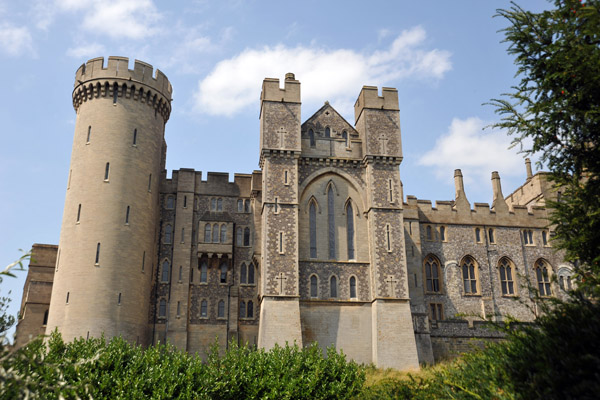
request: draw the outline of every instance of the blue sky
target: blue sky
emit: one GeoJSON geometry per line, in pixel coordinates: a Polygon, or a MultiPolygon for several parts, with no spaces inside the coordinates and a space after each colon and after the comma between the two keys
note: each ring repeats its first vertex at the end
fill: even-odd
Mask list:
{"type": "MultiPolygon", "coordinates": [[[[397,87],[399,91],[404,160],[400,168],[405,194],[433,200],[450,200],[454,197],[453,170],[461,167],[470,202],[492,202],[491,171],[499,171],[506,196],[524,181],[525,169],[521,154],[509,149],[510,139],[502,132],[481,128],[497,119],[491,107],[482,104],[506,91],[515,83],[516,68],[499,31],[507,22],[493,17],[496,9],[510,7],[509,1],[456,0],[408,1],[255,1],[61,0],[0,0],[0,55],[2,91],[0,111],[2,145],[0,149],[0,263],[2,267],[19,258],[18,248],[28,249],[34,243],[58,243],[75,120],[71,97],[76,68],[92,57],[116,55],[143,60],[164,71],[174,87],[173,110],[165,131],[168,145],[167,170],[189,168],[203,171],[248,172],[258,168],[258,119],[260,90],[263,77],[284,78],[285,72],[294,72],[302,84],[302,118],[304,122],[328,100],[348,121],[354,121],[352,107],[362,85],[397,87]]],[[[12,289],[13,313],[18,310],[25,273],[17,279],[5,279],[0,288],[0,296],[12,289]]],[[[546,0],[521,1],[524,7],[535,10],[551,7],[546,0]]]]}

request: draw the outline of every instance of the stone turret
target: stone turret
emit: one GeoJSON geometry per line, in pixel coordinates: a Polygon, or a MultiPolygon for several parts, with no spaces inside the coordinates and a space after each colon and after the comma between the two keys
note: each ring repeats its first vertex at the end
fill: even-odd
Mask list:
{"type": "Polygon", "coordinates": [[[128,69],[128,58],[109,57],[106,67],[103,58],[91,59],[77,70],[73,94],[73,105],[77,114],[73,146],[48,324],[47,334],[57,327],[67,341],[80,337],[121,335],[130,342],[149,344],[148,312],[156,246],[159,200],[159,177],[163,168],[164,128],[170,114],[172,88],[164,74],[143,62],[135,61],[133,70],[128,69]]]}
{"type": "Polygon", "coordinates": [[[283,89],[280,88],[278,79],[265,79],[262,86],[260,120],[260,139],[261,147],[260,164],[262,169],[261,264],[263,273],[260,291],[262,295],[260,310],[260,324],[258,338],[258,347],[271,348],[277,343],[281,345],[290,342],[302,343],[299,301],[298,241],[298,158],[301,152],[301,113],[300,82],[296,80],[294,74],[287,73],[283,89]]]}

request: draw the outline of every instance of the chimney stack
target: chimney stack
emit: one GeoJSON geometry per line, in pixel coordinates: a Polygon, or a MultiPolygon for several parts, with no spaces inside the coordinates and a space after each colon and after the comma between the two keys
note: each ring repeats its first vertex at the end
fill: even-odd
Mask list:
{"type": "Polygon", "coordinates": [[[531,162],[529,158],[526,158],[525,161],[526,166],[527,176],[526,182],[529,182],[531,179],[533,175],[532,172],[531,162]]]}

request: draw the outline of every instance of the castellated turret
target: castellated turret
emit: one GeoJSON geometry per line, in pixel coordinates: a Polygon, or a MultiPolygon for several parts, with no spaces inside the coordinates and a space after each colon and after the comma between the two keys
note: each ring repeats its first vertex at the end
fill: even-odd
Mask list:
{"type": "Polygon", "coordinates": [[[128,58],[110,57],[106,66],[103,58],[92,59],[78,69],[72,95],[74,108],[77,114],[72,153],[52,296],[47,325],[47,334],[57,328],[66,340],[78,338],[121,335],[130,342],[148,344],[150,340],[148,319],[152,278],[158,233],[159,193],[159,176],[164,167],[164,128],[170,114],[172,87],[165,75],[157,70],[154,75],[152,65],[135,60],[133,70],[128,68],[128,58]]]}

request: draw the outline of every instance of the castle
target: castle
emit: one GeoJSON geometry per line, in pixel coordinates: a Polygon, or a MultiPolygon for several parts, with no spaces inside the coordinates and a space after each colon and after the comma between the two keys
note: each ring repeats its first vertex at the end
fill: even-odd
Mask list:
{"type": "Polygon", "coordinates": [[[402,154],[398,93],[394,88],[363,87],[354,106],[355,120],[352,126],[328,103],[302,123],[300,82],[290,73],[282,84],[278,79],[264,79],[260,99],[260,170],[235,175],[231,183],[228,174],[179,169],[166,178],[164,129],[170,114],[172,86],[164,74],[137,60],[130,71],[126,57],[93,58],[77,70],[72,98],[77,117],[59,246],[35,244],[23,295],[16,342],[19,347],[35,336],[58,329],[65,339],[121,335],[132,343],[148,345],[166,341],[183,350],[202,355],[216,339],[224,349],[231,340],[269,349],[277,343],[334,345],[356,361],[400,369],[418,367],[467,349],[469,340],[498,338],[477,316],[497,318],[509,314],[527,322],[535,317],[537,301],[525,286],[529,279],[543,296],[561,296],[571,284],[572,267],[551,246],[545,200],[556,197],[543,171],[534,175],[528,162],[526,182],[505,199],[497,172],[492,173],[493,203],[468,203],[460,170],[454,172],[456,199],[433,203],[404,195],[399,170],[402,154]]]}

